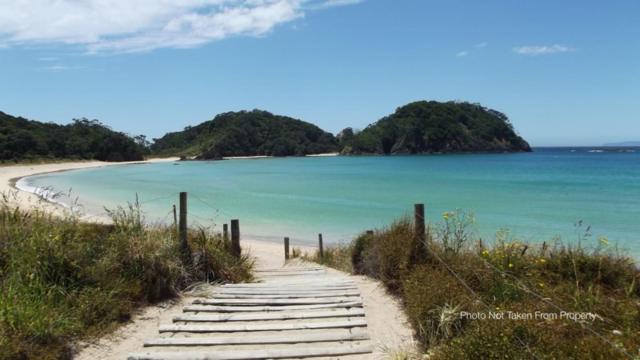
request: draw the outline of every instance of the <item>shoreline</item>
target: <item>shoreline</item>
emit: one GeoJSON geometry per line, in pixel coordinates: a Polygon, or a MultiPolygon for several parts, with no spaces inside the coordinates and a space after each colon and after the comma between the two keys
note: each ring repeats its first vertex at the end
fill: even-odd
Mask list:
{"type": "MultiPolygon", "coordinates": [[[[387,351],[412,351],[415,347],[412,330],[399,300],[389,295],[380,283],[364,276],[350,275],[363,295],[364,307],[367,315],[369,334],[376,349],[373,355],[377,358],[385,357],[387,351]]],[[[153,336],[157,331],[157,325],[161,320],[167,322],[194,296],[186,293],[177,299],[157,305],[151,305],[137,310],[132,320],[120,326],[112,333],[90,342],[79,342],[74,358],[79,360],[99,358],[112,359],[119,359],[132,352],[146,350],[140,346],[143,340],[153,336]]],[[[168,162],[178,160],[177,157],[138,162],[120,163],[105,163],[97,161],[34,165],[19,165],[4,167],[0,177],[0,193],[11,192],[9,203],[24,208],[47,211],[56,216],[62,216],[71,210],[49,200],[45,200],[34,193],[19,188],[17,182],[29,176],[81,169],[120,165],[143,164],[157,162],[168,162]]],[[[282,243],[269,241],[250,236],[241,238],[242,249],[256,260],[257,267],[266,268],[276,268],[284,265],[283,247],[282,243]]],[[[98,216],[84,215],[79,218],[83,222],[104,223],[110,220],[98,216]]],[[[298,244],[291,246],[306,253],[312,253],[318,248],[310,244],[298,244]]],[[[364,359],[369,358],[362,356],[353,359],[364,359]]],[[[329,269],[330,273],[338,270],[329,269]]]]}
{"type": "MultiPolygon", "coordinates": [[[[156,158],[140,161],[123,162],[81,161],[55,163],[35,164],[21,164],[4,166],[0,167],[2,171],[0,174],[0,192],[6,199],[8,205],[15,207],[46,211],[56,216],[64,216],[73,210],[61,203],[54,200],[44,192],[39,193],[39,189],[35,188],[31,191],[20,187],[20,181],[30,176],[69,171],[74,170],[112,166],[117,166],[134,165],[178,161],[179,157],[169,157],[167,158],[156,158]]],[[[89,214],[84,214],[79,217],[84,221],[103,223],[110,222],[107,218],[89,214]]]]}

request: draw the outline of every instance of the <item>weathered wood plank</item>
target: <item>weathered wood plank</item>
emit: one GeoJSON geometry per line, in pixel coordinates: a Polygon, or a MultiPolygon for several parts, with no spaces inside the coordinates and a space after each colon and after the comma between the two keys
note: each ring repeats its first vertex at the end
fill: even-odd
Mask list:
{"type": "Polygon", "coordinates": [[[275,312],[291,310],[306,310],[317,309],[340,308],[345,308],[362,307],[363,305],[362,301],[356,301],[352,302],[338,303],[331,304],[309,305],[276,306],[227,306],[205,305],[190,305],[183,308],[183,312],[220,312],[224,313],[231,312],[266,312],[271,311],[275,312]]]}
{"type": "Polygon", "coordinates": [[[271,286],[274,284],[287,284],[293,286],[301,286],[306,284],[323,285],[356,285],[353,281],[348,279],[336,278],[333,279],[329,278],[324,278],[318,279],[315,278],[311,279],[304,279],[290,280],[280,279],[278,280],[274,279],[267,282],[240,283],[236,284],[225,284],[221,287],[235,287],[258,286],[271,286]]]}
{"type": "Polygon", "coordinates": [[[324,276],[327,274],[323,272],[276,272],[274,273],[263,273],[259,274],[260,279],[261,278],[276,277],[296,277],[300,276],[309,277],[317,277],[324,276]]]}
{"type": "Polygon", "coordinates": [[[285,287],[289,289],[315,289],[319,290],[334,289],[352,289],[356,288],[356,284],[302,284],[304,283],[298,284],[274,283],[270,283],[269,285],[261,285],[239,286],[226,286],[220,287],[226,289],[263,289],[268,290],[270,289],[274,290],[281,289],[285,287]]]}
{"type": "Polygon", "coordinates": [[[228,293],[215,293],[208,298],[223,299],[283,299],[306,298],[317,298],[354,296],[358,296],[361,294],[357,291],[350,291],[346,292],[333,292],[329,293],[317,292],[304,293],[274,294],[262,294],[254,293],[250,294],[228,293]]]}
{"type": "Polygon", "coordinates": [[[327,298],[313,298],[281,299],[195,299],[192,304],[228,305],[302,305],[325,304],[336,303],[351,302],[360,300],[360,297],[331,297],[327,298]]]}
{"type": "Polygon", "coordinates": [[[144,347],[157,346],[203,346],[226,345],[290,344],[305,343],[347,341],[361,341],[368,340],[370,336],[365,332],[357,331],[352,333],[338,332],[328,332],[308,334],[301,334],[294,336],[288,335],[266,336],[249,336],[245,335],[241,336],[209,337],[199,338],[195,337],[181,338],[162,338],[152,339],[144,341],[144,347]]]}
{"type": "Polygon", "coordinates": [[[277,331],[288,330],[311,329],[349,328],[356,327],[367,327],[365,319],[357,318],[337,321],[319,322],[305,322],[283,323],[251,324],[235,324],[231,323],[227,324],[195,325],[190,324],[184,325],[161,325],[158,332],[183,332],[198,333],[221,332],[241,332],[264,331],[277,331]]]}
{"type": "Polygon", "coordinates": [[[343,293],[357,292],[357,290],[349,289],[313,289],[315,288],[307,289],[292,289],[285,287],[286,288],[270,289],[252,289],[248,288],[244,289],[216,289],[212,291],[212,294],[228,294],[232,295],[239,294],[252,295],[256,294],[273,295],[303,294],[320,294],[343,293]]]}
{"type": "Polygon", "coordinates": [[[128,360],[237,360],[274,359],[335,356],[358,354],[367,354],[373,352],[372,345],[356,344],[354,345],[342,345],[327,347],[309,347],[299,348],[277,349],[243,350],[237,350],[198,352],[150,352],[130,354],[128,360]]]}
{"type": "Polygon", "coordinates": [[[365,316],[365,311],[361,308],[352,308],[350,309],[328,310],[323,311],[289,312],[285,311],[277,312],[259,313],[237,314],[200,315],[185,315],[175,316],[173,319],[174,322],[220,322],[243,321],[287,320],[296,319],[308,319],[365,316]]]}
{"type": "Polygon", "coordinates": [[[326,273],[326,269],[321,269],[301,268],[284,268],[280,269],[262,269],[256,270],[253,272],[258,273],[272,273],[291,272],[321,272],[326,273]]]}

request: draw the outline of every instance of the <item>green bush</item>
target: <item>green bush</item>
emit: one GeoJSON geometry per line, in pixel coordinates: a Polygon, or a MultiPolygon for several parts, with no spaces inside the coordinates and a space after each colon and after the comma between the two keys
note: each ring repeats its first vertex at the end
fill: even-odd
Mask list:
{"type": "MultiPolygon", "coordinates": [[[[614,359],[638,356],[640,347],[640,294],[638,289],[640,271],[633,260],[619,253],[602,237],[591,250],[579,245],[564,245],[556,240],[553,245],[534,246],[510,239],[507,232],[498,232],[494,245],[486,246],[472,234],[473,216],[460,211],[444,213],[442,223],[428,226],[427,238],[423,244],[417,244],[411,221],[402,219],[383,229],[357,237],[349,248],[352,253],[338,252],[340,259],[325,263],[329,265],[351,259],[354,272],[381,280],[391,292],[399,296],[418,339],[433,359],[614,359]],[[509,312],[522,314],[549,313],[558,315],[562,312],[590,312],[598,315],[595,321],[582,322],[560,318],[556,320],[541,319],[521,320],[509,319],[509,312]],[[461,312],[502,313],[506,316],[504,320],[471,319],[463,316],[461,312]]],[[[583,245],[588,237],[580,237],[583,245]]]]}
{"type": "Polygon", "coordinates": [[[66,359],[72,357],[71,344],[75,341],[100,335],[115,328],[118,324],[129,319],[136,308],[175,296],[179,291],[195,281],[242,281],[250,278],[252,262],[248,257],[234,258],[220,237],[196,231],[189,233],[189,243],[194,255],[194,263],[185,263],[180,253],[179,243],[172,227],[143,227],[139,210],[135,207],[113,210],[114,225],[104,225],[82,223],[73,218],[56,218],[37,211],[26,212],[4,206],[0,208],[0,359],[66,359]]]}
{"type": "Polygon", "coordinates": [[[303,256],[303,259],[316,262],[348,273],[354,272],[353,265],[351,259],[353,253],[352,244],[344,245],[338,244],[324,249],[322,258],[320,255],[319,251],[317,251],[311,255],[307,255],[303,256]]]}

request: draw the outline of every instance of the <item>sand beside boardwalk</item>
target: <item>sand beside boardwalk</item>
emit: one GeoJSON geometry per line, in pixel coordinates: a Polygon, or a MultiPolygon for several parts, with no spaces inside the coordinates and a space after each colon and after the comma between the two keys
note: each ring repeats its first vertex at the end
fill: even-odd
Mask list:
{"type": "MultiPolygon", "coordinates": [[[[373,359],[386,359],[396,351],[410,351],[414,349],[412,331],[398,301],[386,293],[382,284],[362,276],[352,276],[353,280],[358,286],[364,301],[368,330],[375,348],[373,359]]],[[[184,295],[179,299],[141,309],[131,322],[122,326],[116,332],[93,343],[79,345],[77,359],[124,359],[128,353],[144,350],[142,346],[144,339],[156,336],[159,324],[170,323],[173,316],[179,313],[184,305],[198,295],[198,291],[184,295]]],[[[151,159],[145,162],[109,163],[94,161],[45,164],[0,166],[0,193],[8,196],[10,205],[25,208],[39,208],[58,215],[64,215],[68,210],[59,205],[44,201],[34,194],[18,190],[13,186],[16,180],[22,177],[43,173],[95,167],[156,162],[174,161],[178,158],[151,159]]],[[[284,266],[283,245],[270,242],[252,240],[242,238],[242,250],[254,256],[258,267],[269,268],[284,266]]],[[[83,214],[82,219],[86,221],[104,222],[108,219],[83,214]]],[[[316,248],[292,244],[293,247],[299,248],[304,252],[313,252],[316,248]]],[[[365,359],[373,358],[369,355],[342,357],[346,359],[365,359]]],[[[207,290],[207,285],[201,290],[207,290]]]]}
{"type": "MultiPolygon", "coordinates": [[[[390,359],[394,353],[415,352],[415,346],[412,331],[403,312],[399,302],[394,298],[387,294],[382,284],[364,276],[351,276],[352,279],[357,285],[363,299],[368,331],[374,348],[374,354],[343,356],[339,358],[346,360],[390,359]]],[[[125,359],[128,353],[150,351],[142,346],[145,339],[150,339],[158,337],[158,325],[163,324],[170,324],[174,316],[182,314],[182,308],[194,300],[198,294],[207,290],[207,285],[174,301],[147,307],[134,317],[133,321],[123,326],[114,333],[101,339],[95,343],[82,345],[78,354],[74,359],[81,360],[103,359],[108,360],[125,359]]],[[[243,239],[242,243],[243,251],[255,256],[257,268],[272,268],[284,266],[284,251],[283,246],[275,243],[243,239]]],[[[292,244],[292,247],[298,248],[305,252],[312,253],[315,248],[292,244]]],[[[329,269],[330,273],[338,270],[329,269]]],[[[326,358],[317,358],[321,360],[326,358]]]]}

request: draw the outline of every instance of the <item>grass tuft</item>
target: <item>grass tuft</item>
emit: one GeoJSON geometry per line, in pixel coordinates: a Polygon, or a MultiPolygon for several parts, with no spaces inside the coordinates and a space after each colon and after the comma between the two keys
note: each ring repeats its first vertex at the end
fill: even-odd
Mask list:
{"type": "Polygon", "coordinates": [[[345,263],[351,262],[351,272],[367,275],[382,281],[389,291],[401,298],[408,318],[423,349],[433,359],[563,359],[602,358],[613,359],[638,357],[640,345],[640,289],[640,270],[632,259],[623,255],[604,238],[599,238],[591,249],[584,246],[591,241],[588,229],[580,235],[576,244],[564,244],[556,239],[552,244],[532,245],[512,239],[506,231],[500,231],[492,245],[486,246],[473,232],[473,216],[461,211],[443,213],[443,222],[428,226],[427,237],[421,248],[417,243],[412,222],[406,217],[370,234],[361,234],[350,245],[325,249],[325,259],[319,262],[345,270],[349,268],[345,263]],[[596,320],[574,320],[562,317],[562,313],[596,313],[596,320]],[[465,313],[502,314],[503,319],[470,319],[465,313]],[[531,314],[531,319],[511,318],[509,314],[531,314]],[[536,313],[551,314],[556,319],[535,317],[536,313]]]}
{"type": "Polygon", "coordinates": [[[72,357],[72,344],[76,341],[102,335],[130,318],[135,310],[145,305],[176,296],[178,292],[197,281],[237,282],[250,279],[253,262],[249,257],[234,258],[220,236],[201,231],[190,231],[189,245],[194,255],[194,263],[185,263],[181,255],[179,243],[174,228],[161,226],[145,226],[139,206],[134,204],[110,211],[114,225],[85,224],[72,217],[63,218],[53,217],[43,212],[14,209],[6,205],[0,206],[0,359],[68,359],[72,357]]]}

